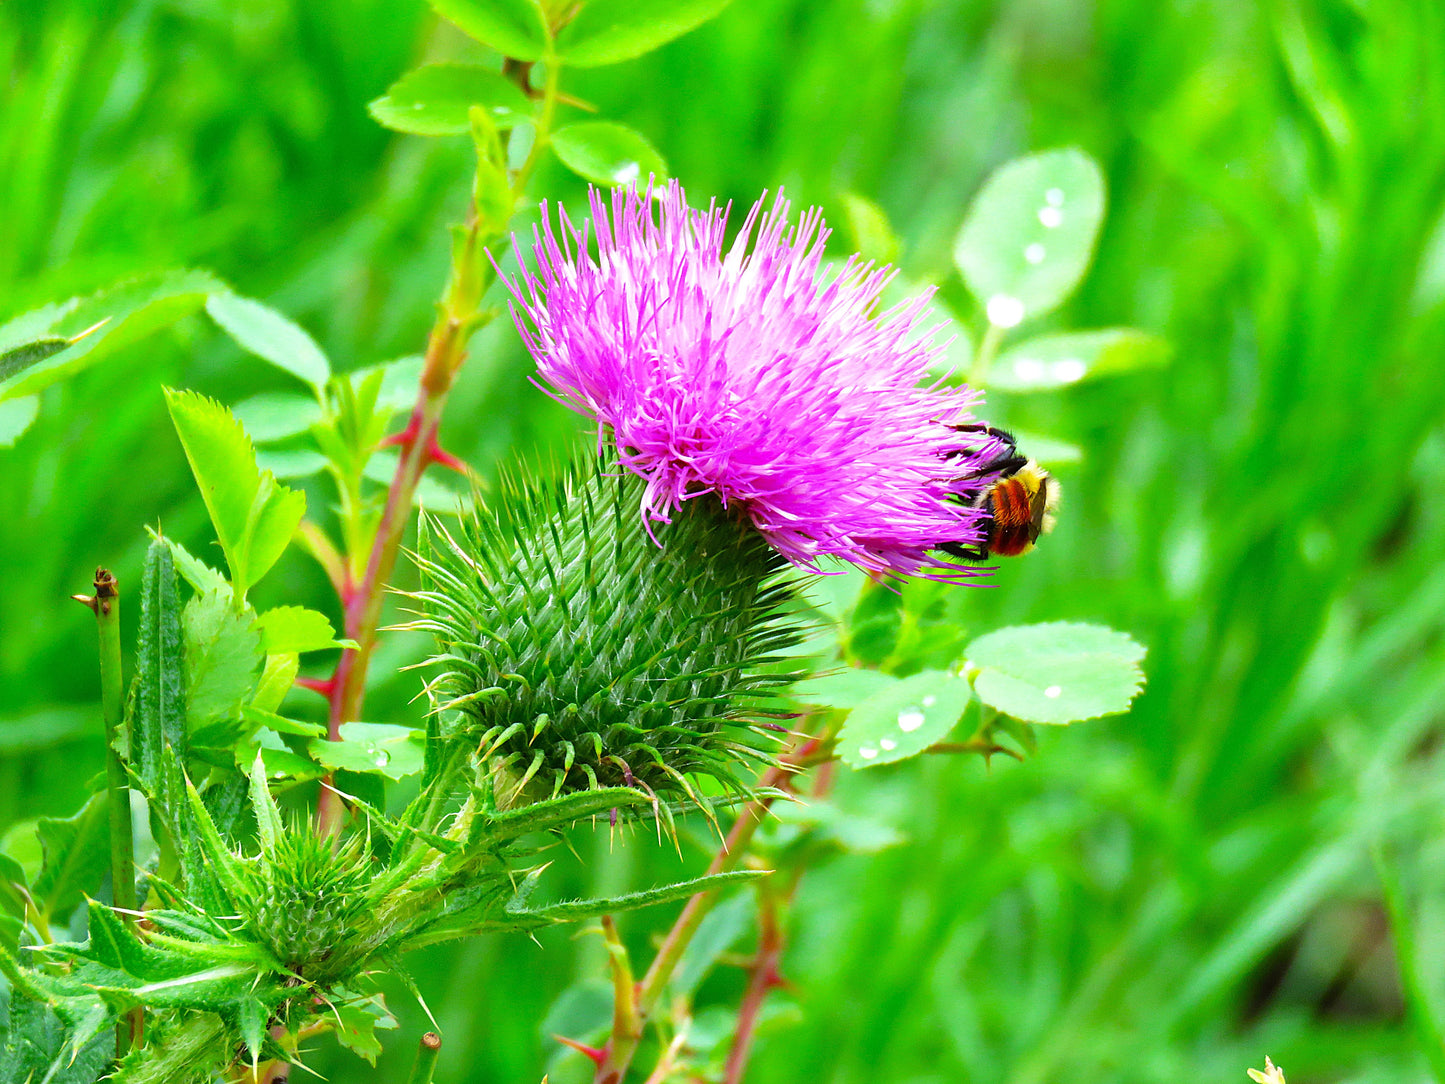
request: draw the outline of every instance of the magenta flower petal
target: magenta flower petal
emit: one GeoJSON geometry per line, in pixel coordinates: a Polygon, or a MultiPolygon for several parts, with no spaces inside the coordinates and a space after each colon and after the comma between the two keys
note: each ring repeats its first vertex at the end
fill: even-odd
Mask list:
{"type": "Polygon", "coordinates": [[[929,293],[878,314],[878,299],[894,272],[853,258],[836,273],[820,268],[828,231],[817,208],[789,227],[787,200],[754,204],[734,242],[725,248],[726,208],[691,209],[674,181],[663,191],[614,190],[609,209],[601,192],[590,194],[591,218],[578,229],[559,208],[555,228],[547,206],[532,249],[535,263],[514,286],[516,323],[544,379],[561,399],[599,422],[599,439],[614,442],[621,462],[647,482],[642,514],[661,522],[684,501],[710,494],[743,513],[793,563],[816,572],[823,557],[840,558],[877,573],[966,579],[985,570],[944,560],[935,550],[944,543],[979,544],[982,513],[965,505],[990,479],[980,473],[998,447],[992,439],[957,430],[971,423],[978,392],[927,380],[929,367],[945,347],[923,320],[929,293]]]}

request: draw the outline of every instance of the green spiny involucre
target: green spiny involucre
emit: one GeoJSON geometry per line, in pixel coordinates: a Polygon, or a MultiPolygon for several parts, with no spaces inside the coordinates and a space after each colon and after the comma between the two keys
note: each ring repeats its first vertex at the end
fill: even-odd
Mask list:
{"type": "Polygon", "coordinates": [[[310,981],[322,983],[344,979],[355,957],[346,950],[356,939],[355,928],[367,906],[366,889],[373,875],[364,837],[354,836],[338,850],[331,839],[318,836],[303,825],[279,835],[274,846],[249,861],[246,871],[247,897],[243,904],[252,934],[284,965],[310,981]]]}
{"type": "Polygon", "coordinates": [[[731,788],[746,789],[740,763],[766,760],[772,742],[760,726],[778,686],[792,679],[776,672],[780,652],[796,641],[797,629],[781,611],[792,594],[783,559],[749,524],[724,510],[712,496],[688,503],[650,536],[638,512],[644,484],[624,469],[596,462],[567,469],[554,483],[505,481],[495,500],[451,533],[434,522],[424,523],[419,550],[425,614],[414,626],[434,632],[441,650],[432,661],[442,669],[430,686],[448,723],[443,734],[470,741],[510,783],[503,802],[599,786],[633,785],[661,796],[695,796],[688,774],[708,774],[731,788]]]}

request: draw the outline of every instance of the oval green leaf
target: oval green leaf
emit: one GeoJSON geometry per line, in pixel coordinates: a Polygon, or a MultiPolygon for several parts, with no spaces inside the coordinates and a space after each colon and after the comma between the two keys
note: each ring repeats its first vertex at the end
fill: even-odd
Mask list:
{"type": "Polygon", "coordinates": [[[577,67],[601,66],[635,58],[653,50],[711,19],[728,6],[731,0],[590,0],[578,15],[558,35],[558,51],[564,62],[577,67]]]}
{"type": "Polygon", "coordinates": [[[1139,666],[1146,649],[1124,633],[1098,625],[1056,622],[1001,629],[976,639],[964,652],[973,676],[974,691],[983,702],[1015,718],[1034,723],[1064,724],[1127,711],[1145,680],[1139,666]]]}
{"type": "Polygon", "coordinates": [[[840,734],[837,747],[841,758],[852,767],[861,768],[896,762],[917,755],[946,736],[958,721],[972,696],[969,684],[963,679],[943,671],[926,671],[904,679],[867,698],[852,711],[840,734]]]}
{"type": "Polygon", "coordinates": [[[532,0],[430,0],[432,8],[475,40],[493,48],[506,56],[525,61],[540,60],[546,49],[548,29],[540,6],[532,0]]]}
{"type": "Polygon", "coordinates": [[[1064,148],[1029,156],[1004,164],[988,180],[973,203],[956,239],[953,256],[968,288],[984,306],[990,323],[1006,329],[1057,308],[1074,290],[1089,266],[1105,207],[1103,174],[1092,158],[1077,148],[1064,148]]]}
{"type": "Polygon", "coordinates": [[[74,298],[20,315],[0,327],[0,401],[33,394],[58,381],[66,379],[200,308],[210,294],[226,287],[209,272],[182,270],[160,273],[120,283],[83,298],[74,298]]]}
{"type": "Polygon", "coordinates": [[[1027,392],[1054,389],[1097,377],[1164,365],[1171,356],[1170,346],[1163,339],[1135,329],[1110,328],[1104,329],[1040,336],[1008,349],[989,369],[986,383],[990,388],[1012,392],[1027,392]]]}
{"type": "Polygon", "coordinates": [[[609,122],[588,122],[559,129],[552,137],[553,149],[566,166],[585,179],[603,185],[645,184],[650,175],[658,182],[667,178],[667,168],[659,152],[640,134],[626,126],[609,122]]]}
{"type": "Polygon", "coordinates": [[[509,129],[532,114],[532,103],[519,87],[496,71],[477,65],[440,63],[426,65],[407,74],[390,87],[385,95],[372,101],[367,108],[371,116],[384,126],[396,131],[429,136],[467,134],[470,129],[469,109],[474,105],[483,106],[497,129],[509,129]]]}
{"type": "Polygon", "coordinates": [[[206,311],[242,348],[317,388],[323,387],[330,377],[330,364],[318,345],[305,330],[278,312],[256,301],[228,293],[212,295],[206,302],[206,311]]]}
{"type": "Polygon", "coordinates": [[[283,440],[304,433],[321,418],[322,410],[315,398],[303,394],[276,392],[256,395],[237,404],[232,409],[233,415],[254,442],[263,444],[283,440]]]}
{"type": "Polygon", "coordinates": [[[388,724],[351,722],[340,727],[341,740],[335,742],[320,738],[311,740],[307,747],[309,753],[321,764],[334,770],[340,769],[364,773],[378,773],[394,780],[422,771],[424,732],[407,727],[388,724]]]}

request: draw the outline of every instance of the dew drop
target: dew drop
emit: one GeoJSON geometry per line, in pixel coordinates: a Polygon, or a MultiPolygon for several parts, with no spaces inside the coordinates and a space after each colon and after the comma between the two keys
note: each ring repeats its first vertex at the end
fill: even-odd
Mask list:
{"type": "Polygon", "coordinates": [[[1062,690],[1061,686],[1055,685],[1051,685],[1043,690],[1043,695],[1048,698],[1052,699],[1056,699],[1062,694],[1062,690]]]}
{"type": "Polygon", "coordinates": [[[922,706],[926,709],[932,707],[936,702],[936,696],[929,694],[922,697],[922,706]]]}
{"type": "Polygon", "coordinates": [[[895,750],[897,747],[897,742],[890,738],[883,738],[878,742],[883,751],[887,752],[895,750]]]}
{"type": "Polygon", "coordinates": [[[875,759],[879,754],[879,750],[872,746],[865,745],[859,748],[859,754],[863,759],[870,760],[875,759]]]}
{"type": "Polygon", "coordinates": [[[986,304],[986,314],[990,323],[1002,329],[1012,328],[1023,320],[1025,313],[1025,307],[1022,301],[1009,295],[999,294],[991,297],[986,304]]]}
{"type": "Polygon", "coordinates": [[[377,749],[372,752],[371,759],[373,764],[379,768],[385,767],[389,763],[390,757],[389,753],[384,750],[377,749]]]}
{"type": "Polygon", "coordinates": [[[628,163],[613,172],[613,180],[619,184],[629,184],[637,180],[640,175],[640,164],[634,161],[628,163]]]}
{"type": "Polygon", "coordinates": [[[1045,194],[1045,200],[1048,205],[1052,207],[1061,207],[1064,202],[1065,196],[1062,189],[1055,187],[1047,190],[1045,194]]]}
{"type": "Polygon", "coordinates": [[[1035,242],[1027,245],[1024,251],[1024,257],[1027,263],[1034,265],[1040,264],[1044,260],[1046,253],[1044,246],[1040,243],[1035,242]]]}
{"type": "Polygon", "coordinates": [[[906,733],[914,731],[921,727],[925,721],[925,716],[922,711],[915,709],[900,712],[898,719],[898,727],[906,733]]]}
{"type": "Polygon", "coordinates": [[[1054,380],[1061,383],[1072,383],[1081,379],[1087,374],[1087,366],[1084,361],[1078,358],[1064,358],[1053,363],[1051,373],[1054,380]]]}
{"type": "Polygon", "coordinates": [[[1047,228],[1055,228],[1062,224],[1063,218],[1062,212],[1057,206],[1048,206],[1041,208],[1038,212],[1038,218],[1042,225],[1047,228]]]}

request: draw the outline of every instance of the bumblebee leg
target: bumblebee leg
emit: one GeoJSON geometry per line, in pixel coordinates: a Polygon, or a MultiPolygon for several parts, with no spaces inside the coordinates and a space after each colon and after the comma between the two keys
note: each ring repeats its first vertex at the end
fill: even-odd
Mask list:
{"type": "Polygon", "coordinates": [[[989,559],[989,552],[983,546],[969,546],[956,542],[945,542],[936,547],[954,557],[973,562],[983,562],[989,559]]]}

